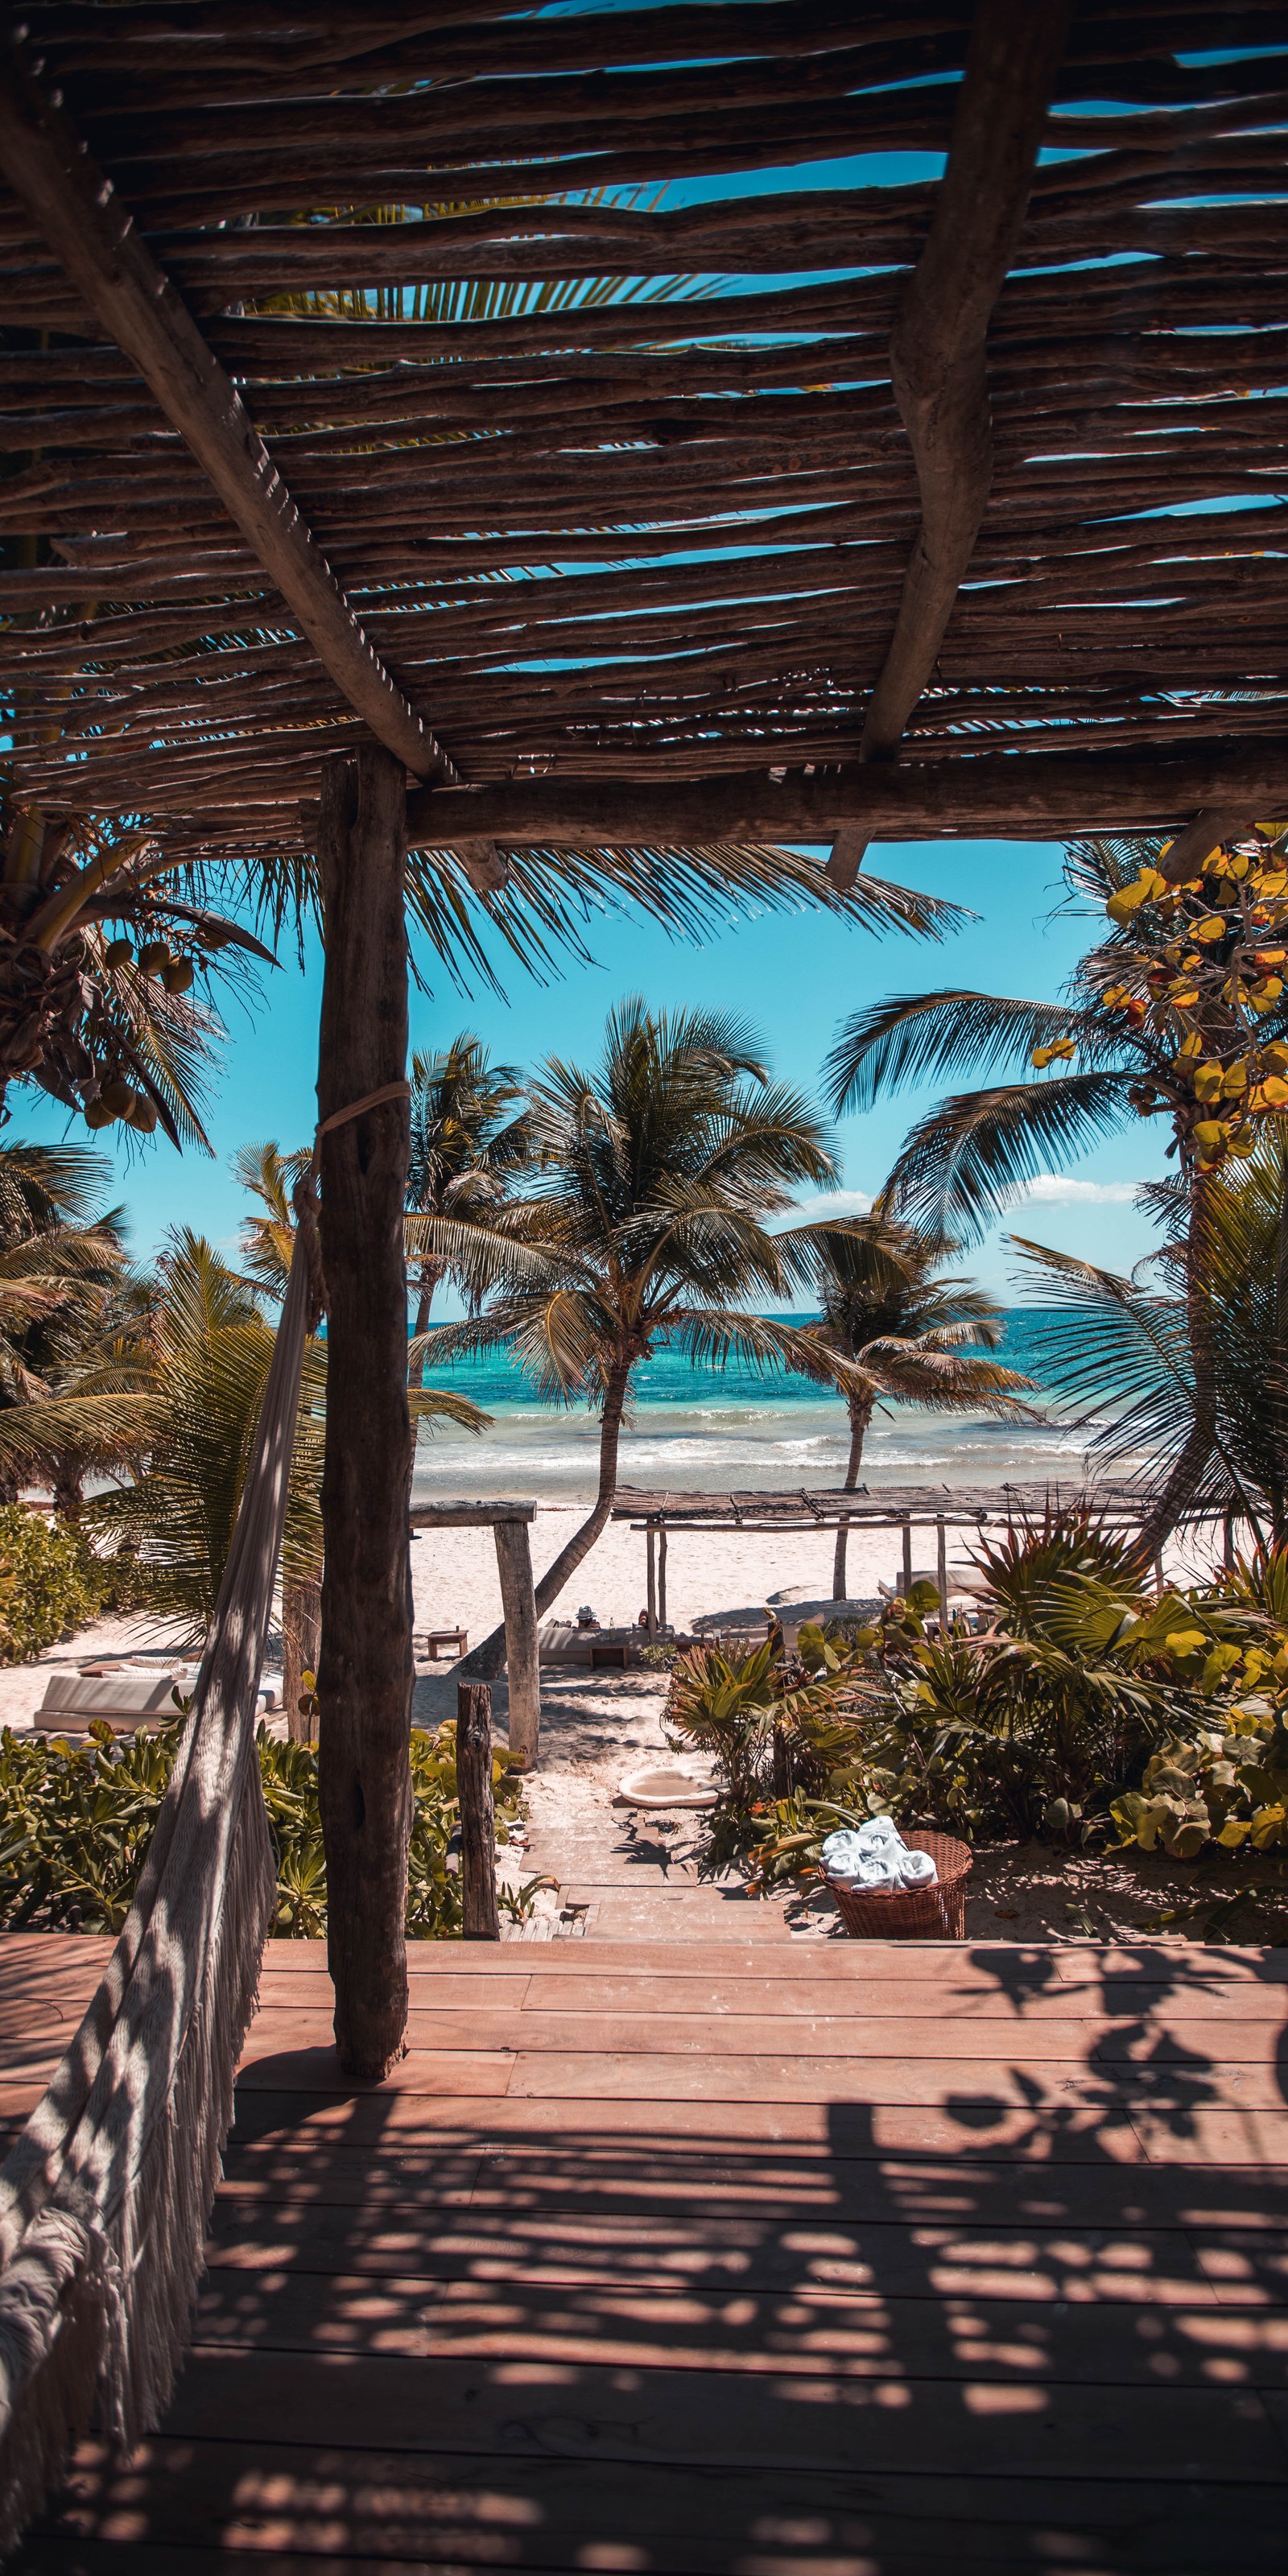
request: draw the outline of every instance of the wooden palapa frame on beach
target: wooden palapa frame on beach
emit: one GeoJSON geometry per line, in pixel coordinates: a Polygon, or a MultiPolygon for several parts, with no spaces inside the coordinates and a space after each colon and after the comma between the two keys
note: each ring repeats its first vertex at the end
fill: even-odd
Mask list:
{"type": "MultiPolygon", "coordinates": [[[[0,416],[18,468],[0,484],[0,596],[17,802],[49,815],[144,816],[174,868],[202,858],[320,862],[327,956],[319,1100],[338,1110],[404,1068],[403,849],[438,852],[444,905],[530,903],[544,868],[582,894],[631,885],[680,920],[750,843],[768,887],[785,841],[834,845],[811,890],[842,912],[868,839],[1184,826],[1178,859],[1280,802],[1288,581],[1273,495],[1283,444],[1281,153],[1273,133],[1275,12],[1246,9],[1237,60],[1219,8],[948,6],[930,18],[766,0],[756,9],[648,10],[515,19],[493,0],[426,12],[398,0],[366,19],[266,6],[168,12],[53,4],[8,27],[0,70],[0,416]],[[659,212],[599,194],[877,150],[947,154],[942,181],[844,191],[804,187],[659,212]],[[485,319],[423,321],[364,300],[419,279],[674,281],[485,319]],[[394,225],[344,221],[351,207],[448,205],[394,225]],[[338,312],[284,312],[272,299],[340,289],[338,312]],[[715,291],[726,273],[772,280],[762,293],[715,291]]],[[[411,1655],[400,1179],[408,1111],[389,1101],[326,1141],[322,1234],[332,1315],[321,1734],[340,2045],[363,2071],[400,2046],[404,1988],[398,1857],[373,1846],[405,1836],[411,1655]]]]}
{"type": "MultiPolygon", "coordinates": [[[[902,1579],[907,1589],[913,1582],[912,1530],[925,1527],[936,1530],[937,1582],[943,1619],[948,1609],[947,1531],[999,1524],[1010,1530],[1049,1510],[1091,1511],[1102,1528],[1140,1529],[1153,1499],[1123,1482],[1108,1481],[1076,1488],[1007,1482],[995,1488],[904,1487],[709,1491],[619,1489],[612,1519],[646,1535],[648,1633],[651,1641],[667,1624],[666,1576],[668,1531],[682,1529],[733,1535],[886,1528],[902,1532],[902,1579]]],[[[1184,1516],[1188,1522],[1224,1520],[1226,1561],[1232,1554],[1232,1522],[1221,1505],[1196,1504],[1184,1516]]],[[[1155,1559],[1159,1590],[1163,1589],[1162,1555],[1155,1559]]]]}
{"type": "Polygon", "coordinates": [[[527,1771],[537,1764],[540,1735],[540,1703],[537,1617],[528,1529],[536,1517],[536,1504],[504,1500],[483,1502],[457,1500],[415,1506],[409,1513],[410,1531],[451,1528],[491,1528],[494,1536],[504,1617],[509,1708],[508,1745],[527,1771]]]}

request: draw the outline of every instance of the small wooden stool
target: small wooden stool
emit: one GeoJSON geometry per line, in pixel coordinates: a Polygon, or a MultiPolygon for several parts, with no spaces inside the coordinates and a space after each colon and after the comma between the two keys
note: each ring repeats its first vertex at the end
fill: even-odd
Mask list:
{"type": "Polygon", "coordinates": [[[428,1632],[425,1642],[425,1651],[429,1660],[438,1660],[443,1652],[457,1656],[464,1655],[468,1650],[468,1632],[462,1627],[428,1632]]]}

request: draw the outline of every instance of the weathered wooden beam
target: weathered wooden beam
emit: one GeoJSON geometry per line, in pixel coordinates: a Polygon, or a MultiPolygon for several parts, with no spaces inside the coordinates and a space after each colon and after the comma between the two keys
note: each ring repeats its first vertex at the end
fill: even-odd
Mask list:
{"type": "MultiPolygon", "coordinates": [[[[945,173],[937,194],[930,233],[906,291],[891,342],[891,380],[916,463],[922,514],[888,653],[870,700],[860,746],[861,760],[890,760],[931,675],[979,530],[992,482],[993,446],[986,362],[987,327],[1017,247],[1045,118],[1068,32],[1069,0],[1045,0],[1042,7],[1017,8],[1014,0],[977,0],[945,173]]],[[[866,844],[850,833],[834,848],[828,867],[838,885],[852,884],[866,844]]]]}
{"type": "Polygon", "coordinates": [[[43,93],[30,69],[30,46],[10,28],[0,36],[0,168],[97,320],[135,365],[283,598],[336,687],[377,739],[419,778],[454,776],[446,755],[379,660],[303,520],[232,384],[170,281],[155,261],[107,177],[93,163],[61,105],[59,92],[43,93]]]}
{"type": "MultiPolygon", "coordinates": [[[[321,1145],[321,1244],[327,1291],[328,1389],[322,1511],[325,1552],[318,1693],[320,1712],[320,1801],[328,1881],[328,1961],[335,1989],[335,2037],[342,2064],[354,2076],[380,2078],[403,2052],[408,1994],[404,1931],[412,1795],[409,1754],[413,1661],[408,1517],[414,1444],[406,1388],[406,1279],[403,1218],[410,1135],[409,1102],[391,1098],[323,1134],[321,1145]]],[[[325,952],[317,1097],[322,1124],[406,1076],[408,1013],[404,873],[405,769],[385,748],[367,743],[353,757],[324,764],[318,838],[325,952]]]]}
{"type": "Polygon", "coordinates": [[[519,1756],[526,1772],[534,1768],[538,1759],[540,1728],[540,1696],[538,1630],[530,1545],[526,1520],[497,1521],[494,1533],[504,1620],[509,1711],[508,1740],[511,1752],[519,1756]]]}
{"type": "Polygon", "coordinates": [[[410,845],[452,847],[463,837],[484,837],[507,847],[559,844],[585,847],[741,840],[824,844],[854,826],[867,838],[898,841],[950,836],[1024,839],[1110,829],[1170,829],[1207,806],[1263,816],[1277,814],[1288,791],[1288,741],[1244,747],[1219,744],[1148,758],[1028,751],[894,765],[850,763],[812,776],[795,769],[776,779],[767,768],[664,785],[541,778],[474,790],[421,790],[407,799],[410,845]]]}

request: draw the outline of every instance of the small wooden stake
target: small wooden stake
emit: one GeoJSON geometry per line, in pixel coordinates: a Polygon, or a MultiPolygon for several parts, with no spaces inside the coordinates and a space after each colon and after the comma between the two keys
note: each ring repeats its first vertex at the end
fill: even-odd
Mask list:
{"type": "Polygon", "coordinates": [[[913,1571],[911,1522],[906,1519],[902,1525],[903,1595],[906,1599],[912,1587],[913,1571]]]}
{"type": "Polygon", "coordinates": [[[456,1763],[461,1832],[461,1871],[464,1939],[498,1941],[500,1936],[495,1864],[495,1827],[492,1773],[491,1694],[488,1684],[462,1683],[458,1685],[456,1763]]]}
{"type": "Polygon", "coordinates": [[[657,1607],[659,1628],[664,1632],[668,1625],[667,1586],[667,1558],[668,1538],[666,1525],[664,1521],[659,1526],[657,1607]]]}
{"type": "Polygon", "coordinates": [[[647,1633],[650,1644],[655,1641],[657,1633],[656,1537],[654,1525],[650,1522],[647,1528],[646,1542],[647,1556],[647,1633]]]}
{"type": "Polygon", "coordinates": [[[946,1526],[942,1519],[936,1522],[937,1544],[937,1580],[940,1603],[941,1634],[946,1636],[948,1625],[948,1586],[946,1552],[946,1526]]]}

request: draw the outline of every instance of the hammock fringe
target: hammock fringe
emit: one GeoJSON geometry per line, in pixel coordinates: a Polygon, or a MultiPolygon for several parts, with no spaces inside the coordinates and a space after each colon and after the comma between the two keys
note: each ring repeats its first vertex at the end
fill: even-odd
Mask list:
{"type": "Polygon", "coordinates": [[[59,2480],[70,2450],[96,2413],[101,2431],[127,2450],[153,2428],[167,2404],[189,2336],[208,2218],[232,2116],[234,2070],[256,2006],[260,1957],[271,1919],[276,1874],[254,1740],[256,1695],[270,1621],[298,1404],[308,1298],[308,1254],[299,1236],[214,1622],[171,1778],[128,1920],[73,2042],[0,2173],[0,2552],[10,2548],[59,2480]]]}

